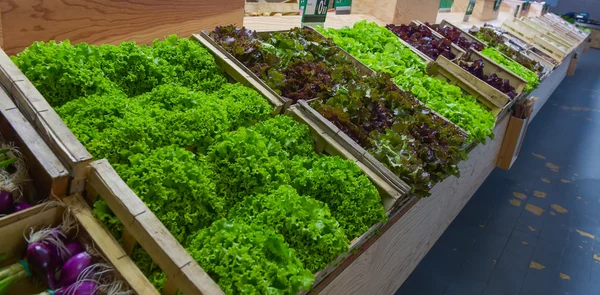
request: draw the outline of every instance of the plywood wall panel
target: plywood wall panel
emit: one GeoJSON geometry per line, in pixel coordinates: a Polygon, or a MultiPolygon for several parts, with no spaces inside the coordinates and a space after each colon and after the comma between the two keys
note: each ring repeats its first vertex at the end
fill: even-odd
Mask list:
{"type": "Polygon", "coordinates": [[[236,24],[241,25],[243,21],[245,0],[223,0],[219,1],[201,0],[82,0],[0,0],[4,49],[9,54],[15,54],[35,41],[62,40],[69,39],[74,43],[85,42],[94,44],[115,43],[132,40],[141,43],[149,43],[153,40],[173,33],[186,37],[201,30],[213,28],[217,25],[236,24]]]}

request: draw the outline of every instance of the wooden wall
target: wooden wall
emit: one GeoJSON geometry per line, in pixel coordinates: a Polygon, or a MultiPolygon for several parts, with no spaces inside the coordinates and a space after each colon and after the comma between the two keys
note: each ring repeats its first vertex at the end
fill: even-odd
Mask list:
{"type": "Polygon", "coordinates": [[[386,23],[401,24],[407,24],[414,20],[418,20],[425,22],[435,23],[439,8],[440,0],[422,0],[418,1],[410,0],[352,0],[352,14],[365,14],[372,15],[386,23]]]}
{"type": "Polygon", "coordinates": [[[213,28],[217,25],[235,24],[242,25],[244,13],[245,0],[222,0],[216,1],[204,0],[87,0],[0,0],[0,6],[4,49],[8,55],[15,54],[36,41],[61,40],[70,39],[73,43],[86,42],[94,44],[110,43],[117,44],[123,41],[135,41],[141,43],[148,43],[155,39],[174,33],[186,37],[205,29],[213,28]]]}

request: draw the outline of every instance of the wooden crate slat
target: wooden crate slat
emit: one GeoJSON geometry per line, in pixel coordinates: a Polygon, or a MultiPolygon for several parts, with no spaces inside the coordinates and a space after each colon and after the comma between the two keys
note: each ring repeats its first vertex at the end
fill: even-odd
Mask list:
{"type": "MultiPolygon", "coordinates": [[[[159,294],[136,266],[133,261],[129,258],[101,224],[93,216],[91,210],[85,203],[80,195],[74,195],[61,199],[65,202],[62,204],[58,202],[39,204],[23,211],[12,214],[0,219],[0,235],[7,238],[0,245],[0,253],[7,254],[11,263],[22,257],[27,246],[27,242],[23,237],[32,228],[38,229],[46,227],[53,227],[62,223],[64,212],[67,207],[77,220],[80,234],[82,233],[94,243],[94,249],[99,250],[103,257],[114,266],[115,271],[122,276],[124,280],[136,294],[145,295],[159,294]]],[[[40,289],[26,280],[12,288],[13,292],[30,294],[30,289],[40,289]]]]}
{"type": "Polygon", "coordinates": [[[527,80],[519,76],[511,71],[507,69],[490,58],[473,49],[469,49],[469,53],[471,56],[471,60],[475,60],[475,58],[482,58],[485,64],[484,71],[488,70],[490,74],[491,72],[496,73],[497,76],[504,80],[509,80],[510,84],[514,87],[517,94],[519,94],[523,91],[527,84],[527,80]],[[492,67],[492,72],[488,69],[492,67]],[[477,57],[474,57],[471,55],[475,55],[477,57]]]}
{"type": "Polygon", "coordinates": [[[158,292],[129,257],[110,233],[95,218],[91,210],[82,198],[76,195],[65,199],[65,203],[78,209],[70,210],[78,222],[86,231],[89,236],[94,240],[98,250],[102,251],[109,263],[113,265],[130,285],[133,291],[138,294],[149,295],[154,294],[158,295],[158,292]]]}
{"type": "Polygon", "coordinates": [[[36,128],[51,148],[63,162],[71,172],[74,181],[70,189],[70,193],[78,192],[82,192],[84,188],[85,168],[88,163],[92,160],[92,156],[78,140],[40,93],[28,79],[23,74],[9,58],[4,51],[0,50],[0,81],[16,105],[36,128]]]}
{"type": "Polygon", "coordinates": [[[201,268],[171,234],[152,212],[144,204],[118,175],[107,161],[104,159],[90,163],[87,186],[92,186],[97,193],[104,199],[113,212],[129,232],[167,275],[180,289],[185,294],[199,294],[210,295],[223,293],[215,282],[201,268]]]}
{"type": "MultiPolygon", "coordinates": [[[[363,154],[359,153],[353,153],[350,151],[358,151],[358,148],[347,148],[340,144],[341,140],[335,138],[341,133],[332,133],[330,128],[323,128],[325,122],[317,123],[317,121],[312,119],[310,115],[302,108],[297,105],[289,109],[288,113],[297,120],[309,126],[314,137],[323,147],[324,151],[331,155],[338,155],[353,161],[360,167],[376,186],[382,197],[386,210],[390,210],[399,198],[402,198],[411,189],[403,182],[394,182],[389,180],[378,170],[376,174],[371,163],[366,164],[356,158],[364,159],[363,154]]],[[[359,149],[364,151],[360,146],[359,149]]]]}
{"type": "Polygon", "coordinates": [[[499,114],[509,100],[508,96],[504,94],[478,78],[463,69],[442,56],[440,56],[436,62],[428,67],[428,71],[430,75],[440,77],[452,84],[454,84],[465,90],[480,102],[487,106],[495,115],[499,114]]]}
{"type": "Polygon", "coordinates": [[[0,131],[5,140],[16,144],[25,157],[29,176],[40,190],[38,195],[45,198],[51,195],[62,197],[67,194],[69,183],[69,172],[55,155],[29,122],[23,115],[6,93],[3,88],[0,88],[0,131]]]}
{"type": "Polygon", "coordinates": [[[292,103],[278,95],[246,68],[243,64],[239,63],[236,59],[226,52],[217,44],[204,32],[200,34],[194,34],[193,38],[200,42],[204,46],[212,53],[218,65],[223,69],[234,79],[244,85],[252,88],[263,94],[270,104],[274,106],[274,114],[282,113],[292,103]]]}

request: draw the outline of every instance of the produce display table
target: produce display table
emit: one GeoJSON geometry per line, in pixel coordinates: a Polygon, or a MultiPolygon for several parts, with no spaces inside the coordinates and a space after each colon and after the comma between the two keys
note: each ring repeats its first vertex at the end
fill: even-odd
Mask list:
{"type": "MultiPolygon", "coordinates": [[[[476,143],[467,148],[468,159],[458,163],[461,177],[450,176],[433,186],[426,187],[425,192],[430,189],[431,196],[418,199],[410,188],[406,177],[400,180],[401,172],[392,178],[387,168],[357,143],[327,119],[319,119],[321,114],[312,110],[305,99],[290,107],[292,101],[274,90],[272,86],[247,69],[245,65],[219,46],[223,46],[203,32],[204,37],[195,34],[190,40],[197,41],[215,57],[215,65],[233,81],[254,89],[268,101],[272,115],[287,113],[310,130],[315,146],[309,151],[340,156],[355,163],[360,172],[371,178],[360,186],[367,187],[372,183],[379,192],[383,206],[389,218],[388,223],[382,220],[355,237],[334,262],[317,272],[308,273],[316,277],[314,289],[307,293],[338,294],[393,294],[404,282],[496,166],[511,118],[510,108],[525,95],[507,101],[492,119],[487,130],[493,129],[494,139],[487,139],[486,144],[476,143]],[[345,146],[337,137],[347,137],[345,146]]],[[[99,196],[122,224],[119,232],[122,248],[112,245],[135,274],[129,279],[142,281],[139,291],[149,286],[148,281],[131,262],[130,258],[136,245],[140,245],[165,274],[163,295],[175,294],[180,291],[186,294],[223,294],[222,286],[197,261],[163,222],[149,207],[120,176],[122,167],[116,167],[118,174],[107,159],[95,161],[42,95],[6,55],[0,50],[0,81],[6,90],[4,99],[0,98],[6,105],[4,112],[12,110],[23,119],[27,118],[52,151],[69,172],[69,189],[64,182],[60,182],[61,195],[80,194],[89,204],[99,196]]],[[[528,98],[536,97],[531,119],[538,113],[567,74],[576,55],[583,53],[586,42],[581,42],[541,82],[528,98]]],[[[299,17],[286,17],[284,23],[281,18],[246,18],[246,27],[263,31],[281,30],[299,26],[299,17]]],[[[360,16],[353,15],[330,19],[328,25],[337,28],[354,23],[360,16]]],[[[367,78],[370,69],[352,56],[353,64],[363,69],[362,75],[367,78]]],[[[455,124],[428,108],[423,114],[440,117],[450,125],[455,124]]],[[[454,145],[461,156],[466,144],[454,145]]],[[[74,200],[89,211],[78,195],[74,200]]],[[[380,93],[395,93],[395,88],[387,88],[380,93]]],[[[460,23],[461,27],[470,28],[473,23],[460,23]]],[[[499,74],[502,67],[498,65],[494,72],[499,74]]],[[[507,17],[505,12],[500,12],[501,20],[507,17]]]]}

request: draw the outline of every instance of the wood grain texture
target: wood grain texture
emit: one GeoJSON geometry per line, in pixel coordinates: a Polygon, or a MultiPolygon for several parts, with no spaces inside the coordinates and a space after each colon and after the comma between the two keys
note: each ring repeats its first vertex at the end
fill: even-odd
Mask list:
{"type": "Polygon", "coordinates": [[[69,39],[75,43],[84,42],[95,44],[111,43],[116,44],[125,41],[135,41],[141,43],[148,43],[155,39],[174,34],[186,37],[205,29],[213,28],[218,25],[242,24],[245,0],[223,0],[219,1],[203,0],[173,0],[169,1],[147,0],[0,0],[0,10],[2,10],[2,24],[4,36],[4,49],[9,54],[15,54],[35,41],[62,40],[69,39]]]}
{"type": "Polygon", "coordinates": [[[0,83],[7,90],[7,94],[12,98],[18,110],[27,118],[57,156],[67,167],[70,170],[72,178],[69,194],[83,191],[85,182],[85,168],[92,159],[90,154],[60,118],[54,110],[35,87],[10,59],[4,51],[0,50],[0,83]]]}
{"type": "Polygon", "coordinates": [[[95,242],[95,249],[100,251],[106,259],[121,275],[135,293],[141,295],[158,295],[158,292],[148,280],[106,228],[94,217],[90,207],[85,202],[83,198],[79,195],[75,195],[64,199],[67,205],[72,207],[71,212],[79,224],[81,229],[85,231],[90,238],[95,242]]]}
{"type": "Polygon", "coordinates": [[[25,186],[25,194],[34,197],[31,201],[35,202],[53,195],[60,197],[66,196],[69,183],[69,174],[67,169],[53,153],[31,124],[26,119],[6,93],[3,88],[0,88],[0,132],[4,139],[15,144],[23,154],[27,163],[29,176],[33,181],[33,186],[25,186]],[[26,192],[31,189],[35,189],[35,194],[31,195],[26,192]]]}
{"type": "Polygon", "coordinates": [[[410,23],[413,19],[417,19],[423,22],[435,23],[439,8],[440,2],[439,0],[422,0],[418,1],[410,0],[395,0],[396,4],[394,17],[392,21],[395,24],[406,24],[410,23]]]}

